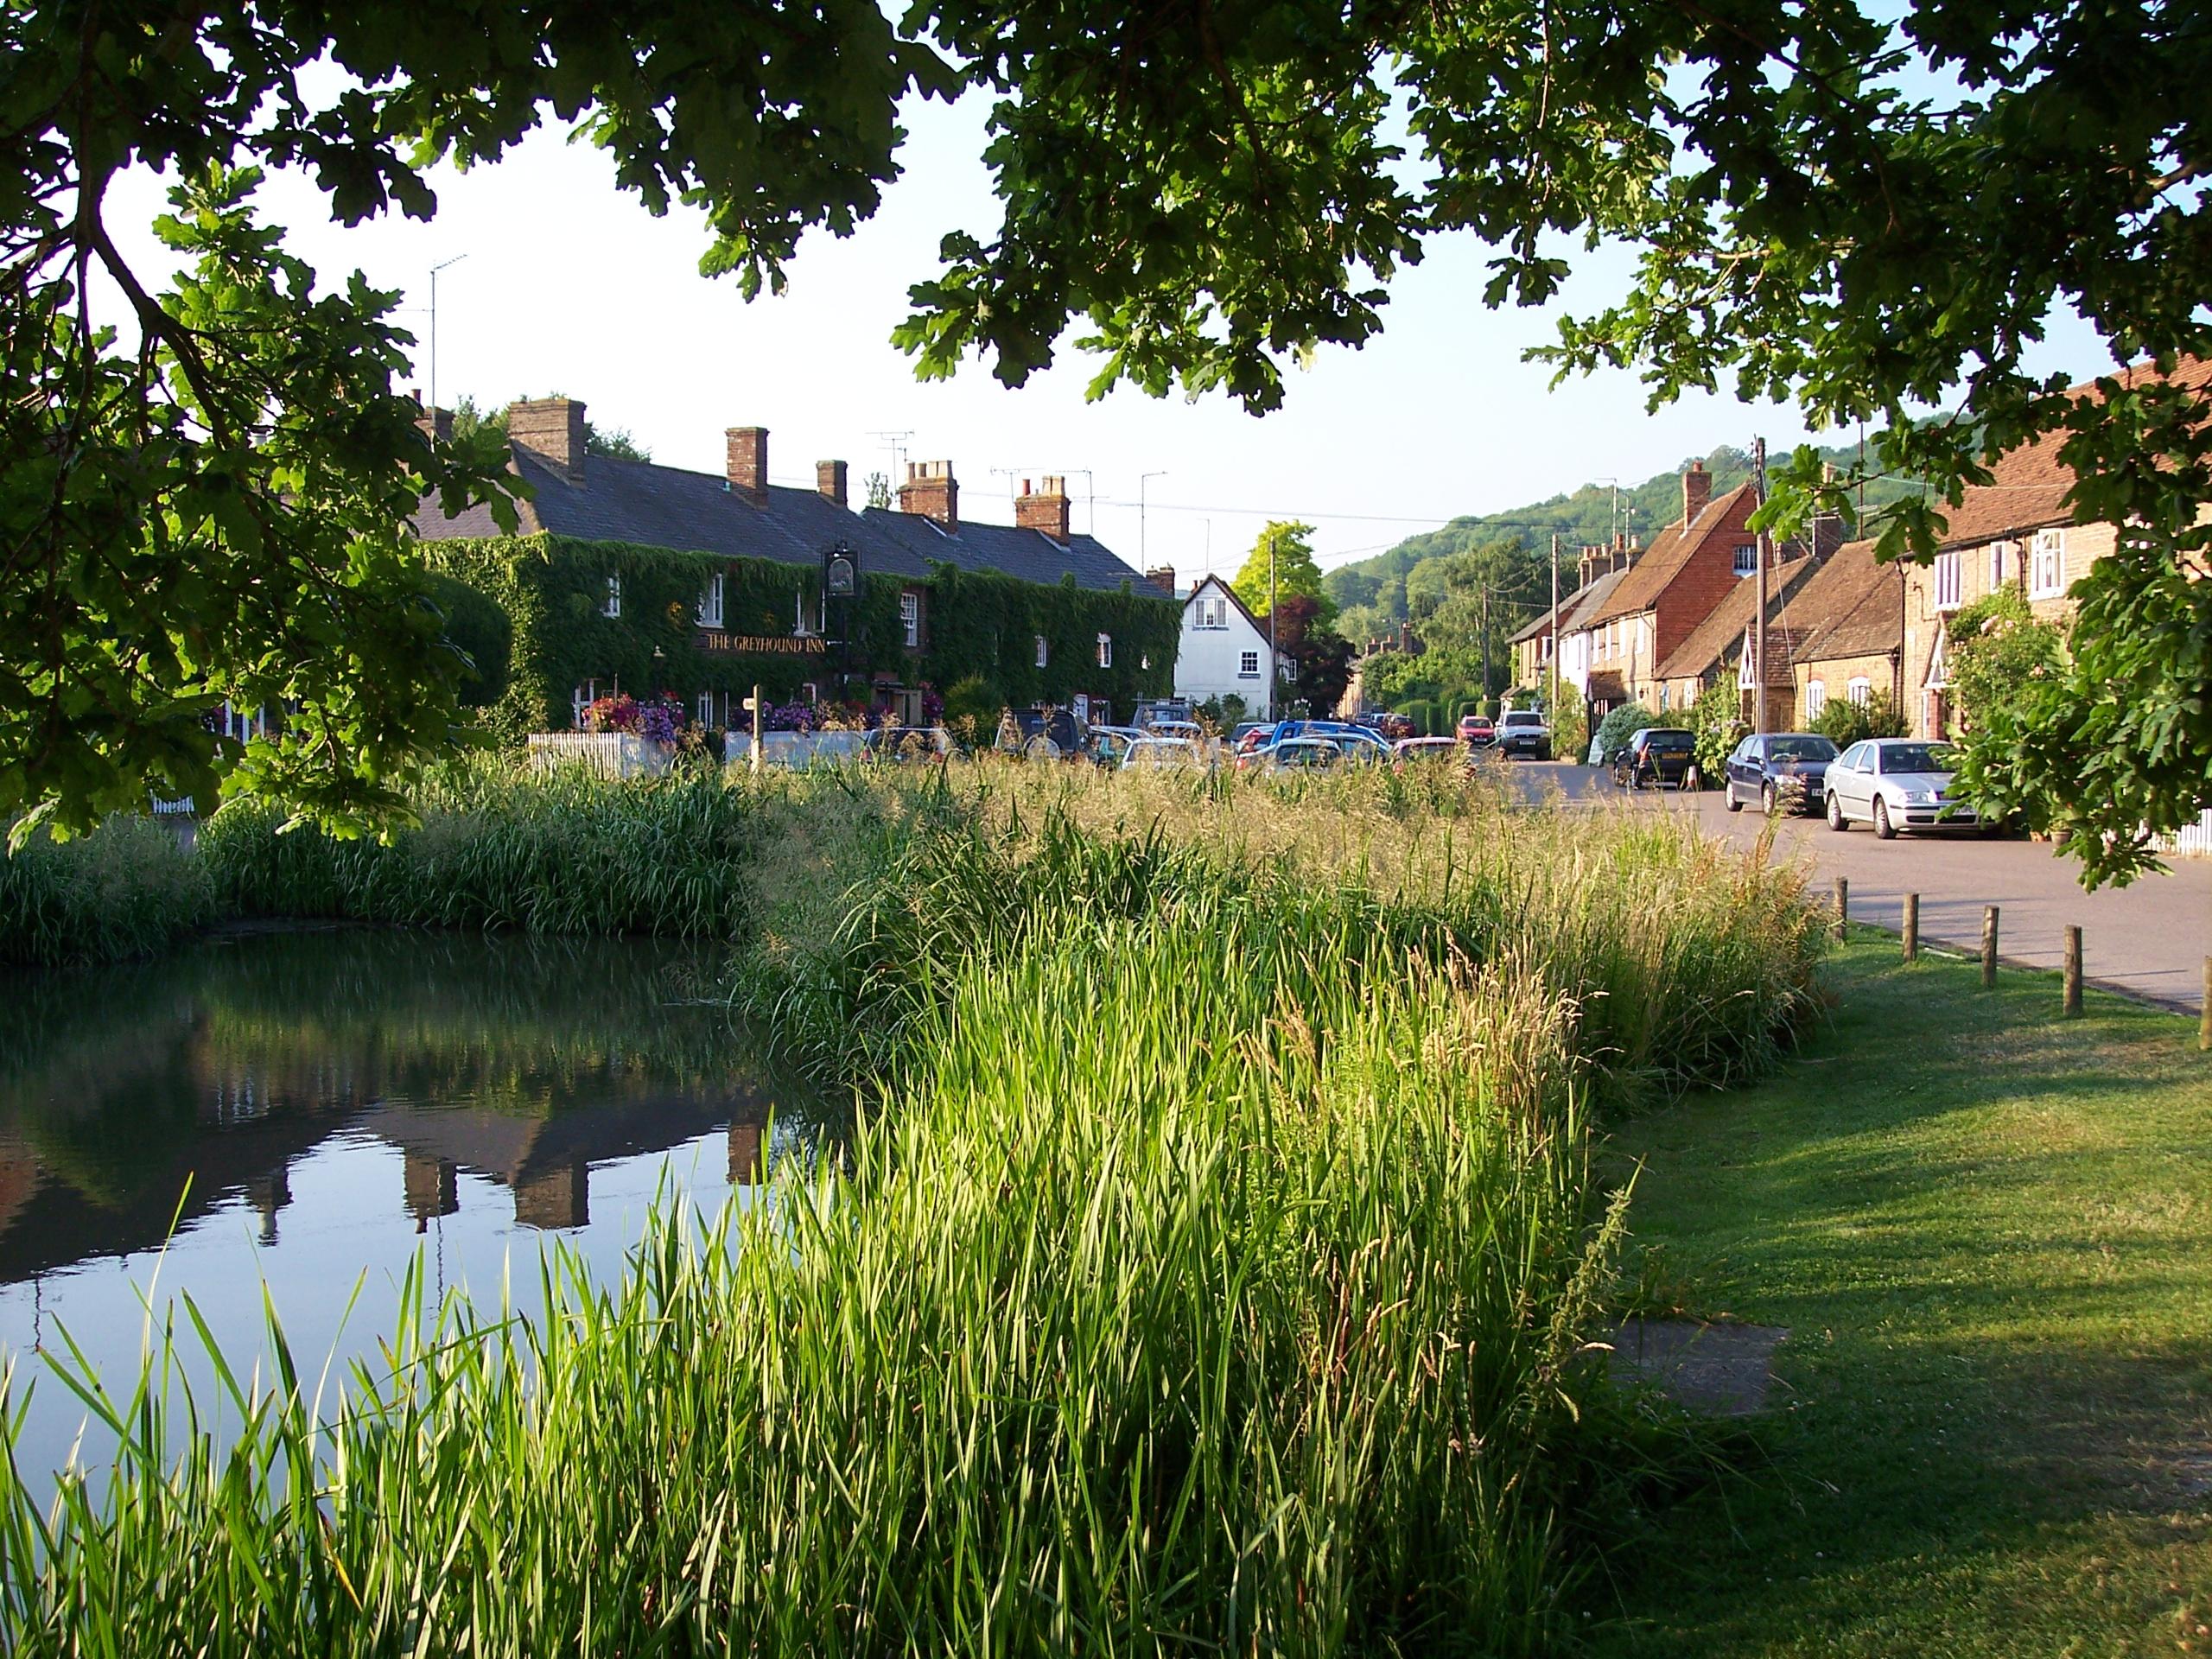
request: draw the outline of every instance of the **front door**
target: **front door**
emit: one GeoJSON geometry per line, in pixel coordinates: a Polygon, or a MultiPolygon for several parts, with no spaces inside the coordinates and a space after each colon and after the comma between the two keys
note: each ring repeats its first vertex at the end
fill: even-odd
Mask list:
{"type": "Polygon", "coordinates": [[[894,694],[897,723],[906,727],[919,727],[924,724],[923,694],[922,690],[900,688],[894,694]]]}

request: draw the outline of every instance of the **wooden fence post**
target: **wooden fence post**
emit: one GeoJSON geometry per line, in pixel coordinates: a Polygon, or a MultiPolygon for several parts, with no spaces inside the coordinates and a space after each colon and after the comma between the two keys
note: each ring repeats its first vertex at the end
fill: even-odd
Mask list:
{"type": "Polygon", "coordinates": [[[2201,1051],[2212,1051],[2212,955],[2204,958],[2199,1040],[2201,1051]]]}
{"type": "Polygon", "coordinates": [[[1909,893],[1904,896],[1902,929],[1904,961],[1910,962],[1916,961],[1919,952],[1919,893],[1909,893]]]}
{"type": "Polygon", "coordinates": [[[1982,987],[1986,989],[1994,989],[1996,982],[1999,920],[1999,906],[1992,905],[1986,907],[1983,931],[1981,958],[1982,987]]]}
{"type": "Polygon", "coordinates": [[[1849,886],[1847,878],[1839,875],[1834,880],[1835,922],[1836,936],[1840,942],[1847,938],[1849,886]]]}
{"type": "Polygon", "coordinates": [[[753,712],[753,747],[750,760],[752,775],[757,779],[762,776],[765,764],[764,746],[765,723],[765,708],[760,685],[754,684],[750,705],[753,712]]]}
{"type": "Polygon", "coordinates": [[[2065,1018],[2079,1017],[2082,1013],[2082,929],[2077,925],[2068,925],[2065,930],[2063,1013],[2065,1018]]]}

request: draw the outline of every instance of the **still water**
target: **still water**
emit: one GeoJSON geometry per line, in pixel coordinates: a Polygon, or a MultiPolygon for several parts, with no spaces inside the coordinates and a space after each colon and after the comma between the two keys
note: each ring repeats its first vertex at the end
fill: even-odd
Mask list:
{"type": "MultiPolygon", "coordinates": [[[[494,1307],[509,1274],[523,1302],[546,1240],[557,1237],[611,1281],[663,1191],[711,1215],[729,1196],[744,1204],[771,1160],[813,1144],[830,1130],[822,1103],[772,1079],[742,1030],[709,1001],[720,964],[710,954],[647,941],[578,941],[344,930],[218,938],[156,962],[75,974],[0,976],[0,1365],[13,1365],[16,1401],[67,1332],[112,1385],[136,1376],[149,1318],[188,1292],[242,1371],[263,1353],[264,1287],[305,1374],[329,1357],[370,1356],[391,1326],[399,1280],[418,1256],[431,1290],[461,1289],[494,1307]]],[[[50,1375],[38,1382],[16,1453],[27,1478],[66,1461],[86,1414],[50,1375]]],[[[83,1461],[105,1461],[96,1436],[86,1435],[83,1461]]]]}

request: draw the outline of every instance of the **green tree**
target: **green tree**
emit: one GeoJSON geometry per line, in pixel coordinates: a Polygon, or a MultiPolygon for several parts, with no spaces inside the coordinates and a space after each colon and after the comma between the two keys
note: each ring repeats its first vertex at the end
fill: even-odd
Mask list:
{"type": "Polygon", "coordinates": [[[1253,550],[1230,584],[1235,592],[1255,613],[1265,619],[1272,601],[1276,606],[1293,597],[1313,600],[1319,625],[1325,629],[1333,623],[1338,607],[1327,593],[1310,543],[1313,525],[1287,521],[1269,521],[1262,530],[1253,550]]]}

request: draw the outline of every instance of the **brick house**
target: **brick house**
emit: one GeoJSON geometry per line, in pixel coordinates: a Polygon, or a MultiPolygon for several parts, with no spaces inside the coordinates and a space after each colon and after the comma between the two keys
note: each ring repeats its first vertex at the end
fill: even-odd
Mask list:
{"type": "MultiPolygon", "coordinates": [[[[963,520],[952,465],[944,461],[910,464],[894,509],[852,510],[845,461],[817,461],[813,489],[771,485],[766,429],[728,428],[722,475],[588,454],[583,402],[561,397],[516,402],[506,410],[511,470],[532,487],[511,537],[480,505],[450,518],[428,499],[413,522],[418,538],[451,548],[432,560],[494,598],[516,632],[499,727],[510,734],[575,724],[593,698],[618,690],[672,692],[708,728],[742,723],[742,696],[755,683],[774,702],[862,695],[903,722],[918,724],[939,682],[977,671],[1014,701],[1112,703],[1166,692],[1173,668],[1176,607],[1095,537],[1073,532],[1060,479],[1021,492],[1012,525],[963,520]],[[857,555],[861,581],[834,650],[828,553],[841,544],[857,555]],[[939,615],[951,603],[965,604],[969,615],[939,615]]],[[[449,430],[449,416],[425,415],[426,431],[449,430]]]]}
{"type": "MultiPolygon", "coordinates": [[[[1755,568],[1756,539],[1747,524],[1757,504],[1749,483],[1713,498],[1711,475],[1702,463],[1694,462],[1682,474],[1682,514],[1657,534],[1605,598],[1576,619],[1572,629],[1574,658],[1586,664],[1586,694],[1597,717],[1621,702],[1637,701],[1657,706],[1661,667],[1755,568]]],[[[1563,664],[1571,655],[1566,631],[1560,645],[1563,664]]]]}
{"type": "MultiPolygon", "coordinates": [[[[2112,523],[2075,524],[2066,499],[2075,477],[2057,458],[2065,435],[2056,433],[2020,447],[1993,462],[1991,484],[1967,488],[1959,505],[1948,512],[1947,534],[1933,563],[1904,567],[1903,666],[1904,705],[1915,734],[1924,738],[1955,735],[1957,712],[1948,693],[1946,620],[1955,612],[2004,586],[2021,591],[2033,615],[2063,625],[2074,613],[2071,588],[2096,561],[2114,550],[2121,531],[2112,523]]],[[[2171,376],[2172,382],[2212,397],[2212,362],[2184,358],[2171,376]]],[[[2119,377],[2125,383],[2150,372],[2140,365],[2119,377]]],[[[2095,397],[2093,382],[2074,389],[2084,397],[2095,397]]]]}
{"type": "MultiPolygon", "coordinates": [[[[1741,671],[1756,604],[1757,582],[1745,579],[1736,584],[1656,671],[1656,701],[1649,705],[1658,714],[1678,716],[1689,709],[1709,685],[1726,683],[1748,693],[1741,671]]],[[[1783,607],[1814,576],[1820,563],[1800,547],[1791,546],[1768,575],[1769,662],[1772,683],[1764,714],[1754,720],[1748,695],[1742,699],[1743,717],[1760,730],[1786,728],[1791,701],[1786,670],[1789,653],[1783,619],[1783,607]]]]}
{"type": "MultiPolygon", "coordinates": [[[[1642,548],[1618,537],[1611,546],[1586,546],[1580,550],[1576,587],[1558,601],[1556,623],[1560,677],[1588,697],[1588,637],[1578,632],[1579,624],[1603,605],[1629,569],[1642,556],[1642,548]]],[[[1516,684],[1531,687],[1540,686],[1550,665],[1555,620],[1548,605],[1535,620],[1510,637],[1516,684]]]]}
{"type": "Polygon", "coordinates": [[[1900,565],[1876,561],[1872,539],[1848,543],[1830,556],[1784,609],[1781,619],[1790,642],[1789,658],[1796,728],[1802,729],[1835,696],[1864,705],[1878,691],[1902,710],[1904,572],[1900,565]]]}

